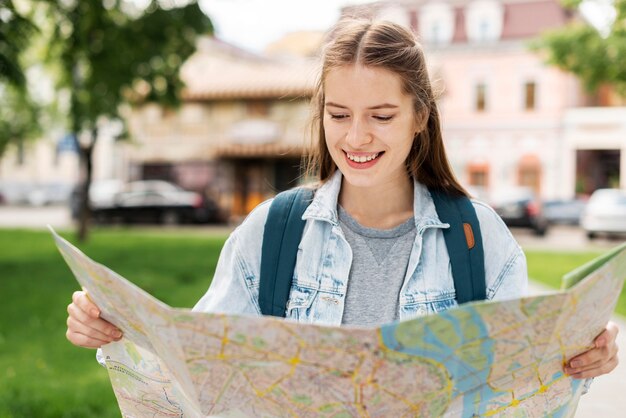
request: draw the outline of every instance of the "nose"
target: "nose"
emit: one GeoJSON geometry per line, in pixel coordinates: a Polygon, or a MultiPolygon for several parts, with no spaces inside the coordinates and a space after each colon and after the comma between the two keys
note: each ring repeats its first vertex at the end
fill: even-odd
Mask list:
{"type": "Polygon", "coordinates": [[[350,126],[346,136],[346,141],[352,148],[357,149],[363,146],[372,142],[373,138],[367,126],[367,123],[357,118],[354,118],[350,126]]]}

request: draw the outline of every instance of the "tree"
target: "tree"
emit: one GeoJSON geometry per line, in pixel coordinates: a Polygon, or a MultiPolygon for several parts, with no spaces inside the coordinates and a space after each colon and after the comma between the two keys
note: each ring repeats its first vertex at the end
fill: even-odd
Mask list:
{"type": "Polygon", "coordinates": [[[179,77],[179,71],[182,64],[195,50],[195,42],[198,35],[212,33],[212,22],[202,12],[195,1],[183,7],[172,8],[173,1],[150,1],[144,10],[137,10],[131,2],[116,0],[77,0],[48,3],[49,13],[55,23],[51,35],[48,61],[58,64],[59,86],[70,91],[68,125],[75,138],[85,138],[77,142],[84,179],[82,183],[78,238],[82,241],[86,239],[90,211],[88,194],[92,173],[92,152],[97,141],[100,121],[104,118],[111,120],[119,117],[120,106],[133,100],[151,101],[167,106],[179,105],[179,93],[183,85],[179,77]]]}
{"type": "Polygon", "coordinates": [[[39,118],[39,108],[32,100],[24,88],[20,88],[10,84],[0,84],[0,158],[10,143],[14,144],[23,141],[27,138],[31,138],[40,133],[39,118]]]}
{"type": "Polygon", "coordinates": [[[20,55],[27,48],[29,38],[36,29],[33,23],[17,11],[12,0],[2,0],[0,3],[0,82],[13,85],[19,87],[24,87],[26,83],[23,69],[20,63],[20,55]]]}
{"type": "MultiPolygon", "coordinates": [[[[613,6],[615,10],[615,18],[606,31],[600,31],[585,21],[577,20],[562,28],[547,33],[532,45],[534,49],[547,52],[547,62],[552,64],[579,77],[586,89],[590,92],[595,92],[602,84],[609,84],[622,94],[626,94],[626,66],[623,61],[626,56],[626,0],[613,0],[613,6]]],[[[562,0],[563,5],[571,9],[579,8],[583,0],[562,0]]]]}
{"type": "Polygon", "coordinates": [[[22,62],[22,55],[29,46],[29,40],[37,30],[34,24],[26,17],[17,11],[12,0],[2,0],[0,4],[0,157],[2,156],[9,143],[22,141],[26,138],[34,136],[39,132],[38,115],[38,108],[28,94],[24,66],[22,62]]]}

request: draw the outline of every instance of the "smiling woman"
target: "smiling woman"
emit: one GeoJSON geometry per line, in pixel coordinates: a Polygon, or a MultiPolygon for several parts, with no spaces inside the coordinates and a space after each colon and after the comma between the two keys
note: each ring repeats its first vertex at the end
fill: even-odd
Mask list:
{"type": "MultiPolygon", "coordinates": [[[[313,98],[315,145],[308,168],[319,180],[310,186],[313,191],[292,205],[288,215],[304,222],[297,233],[273,234],[275,204],[290,194],[260,204],[231,235],[223,247],[211,286],[195,307],[196,311],[246,315],[275,314],[297,322],[336,326],[374,326],[450,309],[468,301],[513,299],[525,296],[527,285],[526,261],[522,251],[499,216],[485,204],[470,199],[453,174],[446,156],[436,101],[421,46],[408,28],[389,22],[345,20],[330,31],[323,51],[320,77],[313,98]],[[270,259],[269,264],[286,265],[284,288],[278,288],[266,274],[267,258],[283,242],[290,242],[295,259],[270,259]],[[462,253],[472,264],[458,270],[462,253]],[[270,293],[271,311],[267,311],[266,294],[270,293]],[[286,299],[276,302],[276,293],[284,293],[286,299]]],[[[83,292],[76,292],[70,305],[67,338],[76,345],[96,347],[119,338],[113,325],[99,317],[99,310],[83,292]]],[[[578,378],[597,376],[612,370],[617,363],[616,326],[610,325],[596,340],[596,346],[574,359],[564,371],[578,378]]]]}

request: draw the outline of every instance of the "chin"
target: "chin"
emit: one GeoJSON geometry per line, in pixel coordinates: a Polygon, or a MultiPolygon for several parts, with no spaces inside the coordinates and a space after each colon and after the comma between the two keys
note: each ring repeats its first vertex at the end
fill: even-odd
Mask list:
{"type": "Polygon", "coordinates": [[[376,186],[379,183],[373,175],[364,173],[363,174],[350,172],[349,167],[347,170],[341,169],[340,170],[342,173],[344,181],[351,186],[361,188],[367,188],[376,186]]]}

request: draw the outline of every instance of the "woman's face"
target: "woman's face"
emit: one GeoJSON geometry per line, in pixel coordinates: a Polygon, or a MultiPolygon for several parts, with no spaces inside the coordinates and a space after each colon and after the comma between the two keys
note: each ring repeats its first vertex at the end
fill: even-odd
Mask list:
{"type": "Polygon", "coordinates": [[[405,162],[409,153],[417,127],[411,96],[403,92],[400,77],[389,70],[359,65],[349,65],[331,69],[327,74],[324,85],[325,104],[324,115],[324,124],[326,144],[332,158],[348,183],[357,187],[394,186],[405,185],[408,178],[405,162]]]}

